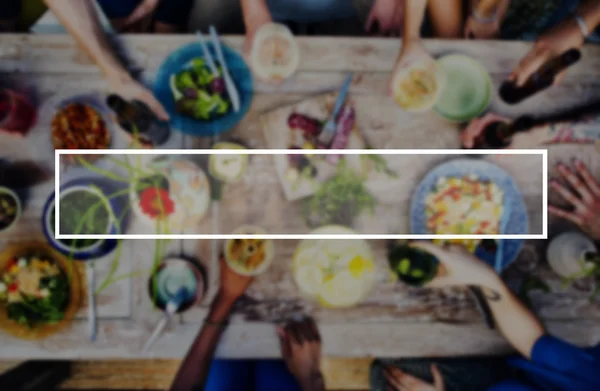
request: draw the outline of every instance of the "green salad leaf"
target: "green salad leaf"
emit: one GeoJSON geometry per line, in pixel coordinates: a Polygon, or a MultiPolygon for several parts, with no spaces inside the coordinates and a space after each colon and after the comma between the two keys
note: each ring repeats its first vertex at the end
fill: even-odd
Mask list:
{"type": "Polygon", "coordinates": [[[39,298],[22,294],[22,301],[7,304],[7,314],[9,318],[20,324],[25,325],[31,328],[41,324],[52,324],[64,319],[66,309],[69,299],[69,286],[66,278],[62,275],[51,277],[45,277],[40,280],[40,288],[44,288],[48,289],[50,293],[47,297],[39,298]]]}

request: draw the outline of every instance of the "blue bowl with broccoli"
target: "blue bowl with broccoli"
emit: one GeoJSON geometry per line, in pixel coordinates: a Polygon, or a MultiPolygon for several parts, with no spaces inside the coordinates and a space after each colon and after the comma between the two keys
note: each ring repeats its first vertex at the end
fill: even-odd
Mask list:
{"type": "Polygon", "coordinates": [[[156,96],[170,114],[172,127],[186,134],[197,136],[214,136],[230,130],[241,121],[249,109],[253,93],[253,85],[251,72],[241,55],[226,45],[222,45],[223,53],[228,69],[239,93],[240,99],[240,110],[236,113],[228,96],[222,76],[222,70],[213,47],[209,42],[207,45],[218,68],[218,75],[214,76],[204,59],[202,48],[199,43],[192,43],[180,48],[169,56],[159,70],[155,81],[154,92],[156,96]]]}

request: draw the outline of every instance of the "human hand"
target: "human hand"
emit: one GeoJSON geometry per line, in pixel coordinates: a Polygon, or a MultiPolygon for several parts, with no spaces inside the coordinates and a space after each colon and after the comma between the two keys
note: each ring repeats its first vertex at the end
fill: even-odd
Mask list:
{"type": "Polygon", "coordinates": [[[142,0],[138,6],[134,10],[125,20],[123,23],[124,28],[128,27],[144,19],[149,16],[155,11],[159,4],[161,0],[142,0]]]}
{"type": "MultiPolygon", "coordinates": [[[[273,22],[270,14],[267,9],[263,12],[257,11],[250,15],[245,22],[246,26],[246,35],[243,48],[245,57],[247,61],[249,61],[254,42],[254,38],[259,29],[266,24],[273,22]]],[[[251,61],[250,64],[252,66],[251,61]]]]}
{"type": "Polygon", "coordinates": [[[498,289],[499,278],[495,271],[487,264],[469,252],[463,247],[459,245],[446,245],[442,247],[429,242],[421,241],[417,242],[412,242],[410,246],[427,252],[435,256],[440,263],[443,269],[431,282],[427,284],[427,287],[440,288],[456,286],[465,286],[472,285],[486,287],[493,290],[498,289]]]}
{"type": "Polygon", "coordinates": [[[253,277],[241,275],[236,272],[228,266],[223,255],[220,258],[220,294],[222,298],[231,303],[235,302],[240,297],[244,294],[250,284],[253,280],[253,277]]]}
{"type": "MultiPolygon", "coordinates": [[[[575,20],[571,18],[560,24],[538,38],[529,53],[524,57],[516,68],[509,77],[509,81],[514,81],[518,86],[522,86],[529,78],[534,73],[550,60],[559,56],[572,48],[578,48],[582,46],[584,42],[584,37],[575,20]]],[[[566,70],[555,76],[555,84],[559,83],[564,78],[566,70]]]]}
{"type": "Polygon", "coordinates": [[[388,83],[388,95],[393,96],[394,87],[393,83],[397,73],[415,64],[423,62],[436,62],[433,58],[426,50],[419,39],[404,39],[403,41],[402,48],[398,57],[390,79],[388,83]]]}
{"type": "Polygon", "coordinates": [[[600,240],[600,182],[596,180],[587,167],[580,160],[574,159],[575,172],[561,162],[558,166],[558,171],[571,187],[571,189],[554,180],[550,182],[551,187],[555,190],[574,208],[570,211],[550,205],[548,207],[549,212],[554,215],[568,220],[576,224],[594,240],[600,240]]]}
{"type": "Polygon", "coordinates": [[[461,135],[461,139],[462,145],[466,148],[474,148],[477,144],[478,139],[482,136],[487,126],[491,124],[497,122],[501,122],[508,123],[511,121],[509,119],[498,115],[493,113],[487,113],[483,116],[478,118],[473,119],[466,128],[462,131],[461,135]]]}
{"type": "Polygon", "coordinates": [[[311,317],[299,322],[295,321],[288,323],[285,327],[277,326],[277,333],[280,340],[282,356],[288,368],[298,381],[303,390],[319,391],[325,389],[323,379],[320,371],[321,349],[321,340],[319,332],[315,323],[311,317]]]}
{"type": "Polygon", "coordinates": [[[112,91],[127,100],[137,100],[147,105],[160,120],[169,120],[169,115],[159,101],[154,97],[153,93],[144,86],[129,75],[123,76],[113,76],[108,78],[111,91],[112,91]]]}
{"type": "Polygon", "coordinates": [[[401,35],[403,27],[404,7],[404,0],[375,0],[367,19],[365,26],[365,32],[381,35],[393,35],[397,36],[401,35]],[[378,31],[372,31],[376,22],[378,26],[378,31]]]}
{"type": "Polygon", "coordinates": [[[445,391],[445,388],[442,376],[435,364],[431,364],[431,369],[434,380],[434,384],[431,384],[413,376],[395,367],[385,367],[384,372],[385,378],[388,384],[387,390],[392,391],[445,391]]]}

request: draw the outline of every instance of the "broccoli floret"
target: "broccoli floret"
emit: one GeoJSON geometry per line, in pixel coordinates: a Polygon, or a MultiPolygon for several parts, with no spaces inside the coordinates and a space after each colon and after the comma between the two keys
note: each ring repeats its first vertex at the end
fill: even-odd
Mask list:
{"type": "Polygon", "coordinates": [[[214,78],[214,77],[210,71],[206,68],[200,68],[202,69],[196,71],[195,74],[196,78],[195,79],[196,83],[199,87],[206,88],[211,82],[214,78]]]}
{"type": "Polygon", "coordinates": [[[204,59],[205,58],[196,58],[192,60],[192,68],[197,72],[198,70],[206,67],[206,63],[204,59]]]}
{"type": "Polygon", "coordinates": [[[176,86],[178,90],[182,91],[186,88],[194,88],[196,87],[194,81],[193,76],[191,71],[183,71],[176,76],[176,86]]]}
{"type": "Polygon", "coordinates": [[[211,110],[211,105],[204,101],[200,100],[199,100],[195,102],[194,118],[207,120],[210,118],[211,110]]]}
{"type": "Polygon", "coordinates": [[[213,102],[217,103],[216,109],[216,113],[222,115],[226,113],[229,109],[230,105],[230,103],[219,94],[213,94],[212,97],[213,102]]]}

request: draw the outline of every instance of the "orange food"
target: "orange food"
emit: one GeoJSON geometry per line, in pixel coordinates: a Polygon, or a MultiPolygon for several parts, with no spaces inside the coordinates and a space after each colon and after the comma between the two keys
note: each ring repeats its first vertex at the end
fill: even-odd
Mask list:
{"type": "Polygon", "coordinates": [[[110,134],[105,122],[97,111],[89,105],[78,103],[70,103],[55,114],[52,123],[52,134],[53,144],[56,149],[107,149],[110,145],[110,134]]]}

